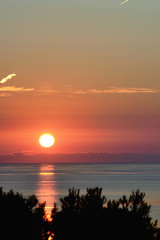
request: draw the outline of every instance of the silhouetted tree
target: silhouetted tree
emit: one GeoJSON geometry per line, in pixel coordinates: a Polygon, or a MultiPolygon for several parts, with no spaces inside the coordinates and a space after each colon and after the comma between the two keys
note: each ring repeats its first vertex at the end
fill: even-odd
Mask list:
{"type": "Polygon", "coordinates": [[[152,221],[150,214],[151,207],[145,200],[145,194],[138,190],[131,193],[129,197],[123,196],[118,200],[107,200],[105,196],[102,195],[102,188],[95,187],[97,188],[88,188],[86,194],[81,196],[80,194],[80,190],[70,189],[68,195],[60,199],[61,206],[60,211],[55,203],[51,214],[51,218],[50,222],[46,217],[45,210],[45,202],[40,204],[34,195],[24,198],[20,193],[16,193],[11,190],[8,192],[4,192],[2,188],[0,188],[0,239],[10,240],[14,239],[19,240],[48,240],[49,236],[56,240],[60,240],[67,239],[71,240],[75,239],[90,240],[98,239],[115,240],[160,240],[160,230],[157,225],[157,221],[152,221]]]}
{"type": "Polygon", "coordinates": [[[69,190],[68,196],[64,197],[65,198],[60,198],[61,205],[61,209],[63,213],[67,213],[66,212],[69,214],[70,213],[75,214],[73,213],[78,213],[80,207],[79,203],[80,205],[80,197],[79,195],[80,191],[79,189],[77,190],[73,188],[74,189],[69,189],[68,192],[69,190]]]}
{"type": "Polygon", "coordinates": [[[4,192],[2,188],[0,188],[0,239],[4,239],[11,240],[9,239],[24,240],[47,240],[48,238],[47,231],[48,233],[47,226],[48,222],[46,218],[44,209],[45,205],[45,203],[43,204],[39,204],[39,206],[37,206],[38,202],[37,198],[33,195],[28,197],[29,198],[25,198],[19,193],[15,193],[11,190],[8,192],[4,192]]]}
{"type": "Polygon", "coordinates": [[[102,196],[102,188],[95,187],[97,188],[87,188],[87,192],[86,195],[82,195],[81,199],[80,197],[80,202],[81,212],[84,212],[86,214],[95,214],[95,212],[98,212],[102,210],[106,201],[106,200],[105,196],[102,196]]]}
{"type": "Polygon", "coordinates": [[[123,196],[118,200],[107,200],[105,196],[102,196],[102,189],[97,187],[95,188],[88,188],[85,195],[80,196],[80,191],[73,189],[69,189],[69,194],[65,197],[60,199],[61,205],[61,210],[58,211],[56,204],[52,212],[52,216],[51,227],[50,231],[54,233],[54,240],[71,239],[83,239],[81,240],[90,239],[106,239],[117,240],[121,239],[126,240],[160,240],[160,230],[157,226],[157,221],[153,222],[150,216],[150,210],[151,206],[146,203],[144,199],[145,194],[139,191],[133,191],[129,197],[123,196]]]}

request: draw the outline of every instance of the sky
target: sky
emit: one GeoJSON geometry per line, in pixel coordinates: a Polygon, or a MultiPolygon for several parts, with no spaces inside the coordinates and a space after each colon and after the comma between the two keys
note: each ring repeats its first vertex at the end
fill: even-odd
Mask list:
{"type": "Polygon", "coordinates": [[[98,152],[121,153],[125,152],[136,153],[160,153],[160,148],[160,69],[159,65],[160,59],[160,17],[159,13],[160,5],[160,0],[130,0],[122,5],[122,0],[44,0],[13,0],[0,0],[0,7],[0,104],[0,154],[13,154],[18,152],[26,154],[35,153],[57,153],[98,152]],[[56,139],[53,147],[47,149],[40,146],[38,140],[43,133],[52,133],[56,139]]]}

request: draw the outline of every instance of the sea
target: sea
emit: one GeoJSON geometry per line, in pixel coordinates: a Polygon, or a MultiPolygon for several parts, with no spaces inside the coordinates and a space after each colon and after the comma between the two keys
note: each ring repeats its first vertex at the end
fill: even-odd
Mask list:
{"type": "Polygon", "coordinates": [[[154,220],[158,219],[158,224],[160,227],[160,163],[59,163],[55,164],[0,164],[0,185],[4,191],[8,191],[11,189],[16,192],[22,193],[25,198],[32,194],[36,195],[40,203],[46,201],[46,211],[49,216],[50,214],[55,202],[60,209],[60,198],[62,198],[68,194],[68,189],[71,188],[80,189],[80,194],[85,194],[87,188],[100,187],[103,189],[101,194],[105,195],[108,200],[111,199],[117,200],[125,194],[128,198],[132,191],[136,191],[138,189],[145,194],[145,199],[151,206],[151,216],[154,220]]]}

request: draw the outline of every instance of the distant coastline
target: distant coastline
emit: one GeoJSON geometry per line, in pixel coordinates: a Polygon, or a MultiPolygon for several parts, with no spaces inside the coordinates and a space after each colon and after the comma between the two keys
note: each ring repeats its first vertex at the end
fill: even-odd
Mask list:
{"type": "Polygon", "coordinates": [[[150,154],[136,153],[122,153],[118,154],[102,153],[83,153],[63,154],[58,153],[54,154],[35,154],[27,155],[20,153],[14,153],[16,154],[8,155],[0,155],[0,163],[160,163],[160,153],[153,154],[149,153],[150,154]]]}

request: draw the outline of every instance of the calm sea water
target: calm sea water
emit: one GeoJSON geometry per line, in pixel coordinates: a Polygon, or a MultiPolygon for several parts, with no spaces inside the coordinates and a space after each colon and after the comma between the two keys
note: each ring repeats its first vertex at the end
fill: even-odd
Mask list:
{"type": "Polygon", "coordinates": [[[81,194],[85,193],[87,187],[94,187],[98,186],[103,188],[103,194],[109,199],[118,199],[123,195],[129,196],[132,190],[140,189],[142,191],[146,193],[146,201],[152,205],[151,210],[151,215],[154,219],[158,219],[160,224],[160,164],[150,164],[152,163],[144,164],[112,164],[108,163],[102,164],[99,164],[0,164],[0,186],[2,186],[5,191],[12,189],[21,193],[25,196],[35,194],[38,198],[40,202],[46,201],[46,209],[49,213],[53,206],[54,202],[59,203],[59,198],[64,196],[68,193],[68,189],[73,187],[80,189],[81,194]]]}

